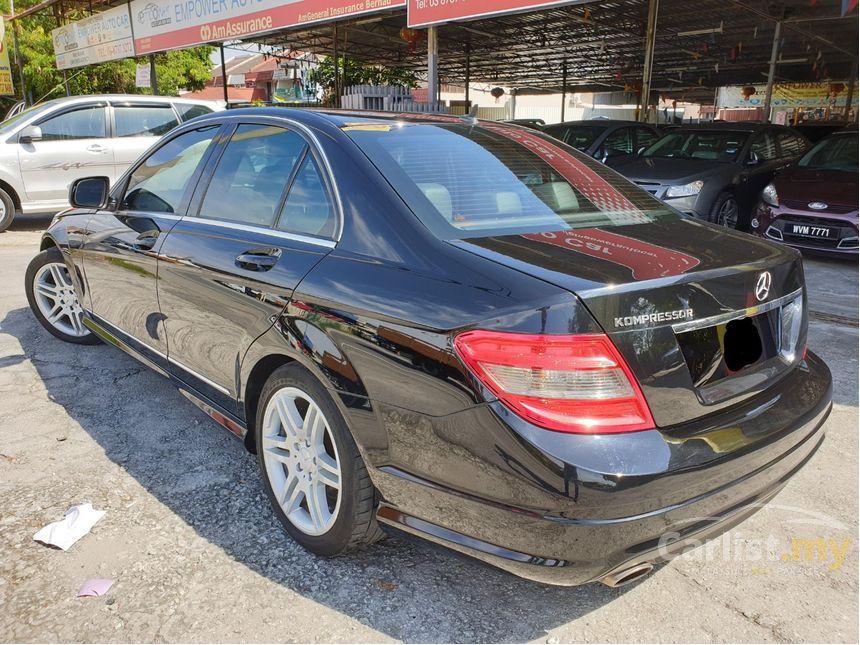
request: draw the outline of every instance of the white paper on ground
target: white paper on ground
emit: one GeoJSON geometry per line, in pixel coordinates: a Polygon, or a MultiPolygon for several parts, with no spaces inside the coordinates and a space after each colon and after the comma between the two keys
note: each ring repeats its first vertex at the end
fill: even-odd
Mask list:
{"type": "Polygon", "coordinates": [[[42,528],[33,536],[34,540],[50,545],[56,546],[65,551],[83,536],[87,534],[94,525],[104,516],[105,512],[96,510],[88,503],[73,506],[65,513],[63,519],[52,523],[42,528]]]}

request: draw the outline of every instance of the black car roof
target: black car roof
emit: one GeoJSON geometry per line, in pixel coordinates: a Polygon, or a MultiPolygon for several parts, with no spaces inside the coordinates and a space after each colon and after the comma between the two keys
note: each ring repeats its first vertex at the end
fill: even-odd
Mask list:
{"type": "Polygon", "coordinates": [[[766,123],[752,122],[742,122],[714,122],[699,124],[690,124],[680,125],[678,129],[687,131],[692,130],[707,130],[711,131],[716,130],[739,131],[756,132],[764,129],[775,128],[781,129],[786,127],[779,125],[766,123]]]}
{"type": "Polygon", "coordinates": [[[582,120],[568,121],[549,125],[546,127],[573,126],[603,126],[626,125],[643,125],[651,127],[654,127],[653,124],[644,123],[633,121],[618,119],[592,119],[590,120],[582,120]]]}

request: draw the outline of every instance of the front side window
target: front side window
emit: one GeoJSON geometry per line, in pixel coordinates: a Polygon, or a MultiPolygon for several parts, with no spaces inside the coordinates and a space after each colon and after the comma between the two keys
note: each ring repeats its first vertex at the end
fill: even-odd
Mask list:
{"type": "Polygon", "coordinates": [[[298,134],[280,127],[267,125],[243,124],[238,127],[232,136],[213,174],[200,210],[200,217],[219,219],[252,225],[272,226],[283,194],[295,164],[305,152],[306,144],[298,134]]]}
{"type": "Polygon", "coordinates": [[[806,149],[806,143],[803,138],[791,132],[779,132],[779,144],[782,156],[787,157],[796,156],[802,154],[806,149]]]}
{"type": "Polygon", "coordinates": [[[628,154],[632,154],[633,150],[632,129],[627,127],[623,127],[617,129],[609,134],[602,145],[603,150],[608,157],[628,154]]]}
{"type": "Polygon", "coordinates": [[[543,130],[548,134],[579,150],[587,150],[605,130],[606,126],[568,126],[561,125],[557,126],[549,126],[543,130]]]}
{"type": "Polygon", "coordinates": [[[96,138],[106,138],[106,123],[105,108],[101,106],[92,106],[71,111],[49,118],[37,124],[41,129],[43,141],[57,141],[96,138]]]}
{"type": "Polygon", "coordinates": [[[759,161],[770,161],[778,158],[775,139],[772,133],[768,132],[763,132],[755,135],[751,145],[751,152],[755,153],[759,161]]]}
{"type": "Polygon", "coordinates": [[[646,157],[665,158],[698,159],[725,162],[736,161],[750,134],[743,132],[718,130],[712,131],[702,130],[670,132],[642,153],[646,157]]]}
{"type": "Polygon", "coordinates": [[[636,148],[637,150],[651,146],[652,144],[660,138],[654,131],[646,128],[638,128],[636,131],[636,148]]]}
{"type": "Polygon", "coordinates": [[[357,144],[427,227],[444,240],[493,235],[533,233],[599,226],[608,227],[650,222],[661,217],[674,218],[679,217],[654,198],[597,162],[572,155],[543,134],[492,124],[477,126],[455,123],[380,123],[369,120],[345,124],[342,128],[357,144]]]}
{"type": "Polygon", "coordinates": [[[212,113],[212,109],[206,106],[194,104],[176,103],[175,106],[184,121],[187,121],[199,116],[207,115],[212,113]]]}
{"type": "Polygon", "coordinates": [[[131,210],[162,213],[176,213],[189,186],[189,182],[220,126],[214,125],[179,135],[157,150],[133,171],[129,179],[124,199],[121,206],[122,210],[131,210]]]}
{"type": "Polygon", "coordinates": [[[157,137],[165,134],[178,125],[178,121],[172,108],[168,105],[134,106],[116,105],[114,109],[116,132],[116,137],[157,137]]]}

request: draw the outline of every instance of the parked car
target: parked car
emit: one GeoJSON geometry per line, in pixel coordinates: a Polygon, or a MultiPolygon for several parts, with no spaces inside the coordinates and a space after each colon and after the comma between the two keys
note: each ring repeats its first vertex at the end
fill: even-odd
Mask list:
{"type": "Polygon", "coordinates": [[[824,362],[806,348],[807,306],[800,255],[788,247],[684,217],[598,163],[535,131],[492,122],[434,115],[394,116],[266,108],[221,112],[177,127],[125,173],[110,190],[106,177],[81,178],[71,186],[72,209],[56,216],[26,272],[26,291],[34,316],[54,336],[78,344],[108,341],[173,381],[185,395],[257,453],[265,492],[286,532],[316,554],[334,555],[379,539],[379,523],[393,525],[532,579],[562,585],[599,580],[616,587],[650,572],[653,563],[736,524],[773,496],[819,447],[831,403],[831,377],[824,362]]]}
{"type": "Polygon", "coordinates": [[[542,130],[545,125],[545,120],[538,118],[526,118],[522,119],[514,119],[501,121],[504,123],[508,123],[522,126],[537,130],[542,130]]]}
{"type": "Polygon", "coordinates": [[[858,133],[856,129],[839,131],[823,139],[801,158],[798,163],[776,177],[764,190],[752,221],[752,230],[760,235],[784,242],[798,248],[852,256],[858,255],[858,133]]]}
{"type": "Polygon", "coordinates": [[[70,185],[77,178],[95,174],[116,178],[144,151],[162,135],[180,123],[201,115],[222,109],[214,102],[167,97],[136,95],[92,95],[61,98],[33,106],[0,123],[0,141],[5,143],[0,150],[0,232],[8,228],[17,213],[54,213],[69,206],[68,195],[70,185]]]}
{"type": "Polygon", "coordinates": [[[782,126],[740,122],[684,126],[668,133],[638,156],[608,163],[615,170],[678,210],[726,227],[748,230],[752,211],[762,190],[771,180],[775,173],[796,161],[810,146],[808,140],[797,132],[782,126]]]}
{"type": "Polygon", "coordinates": [[[648,124],[619,120],[612,120],[603,118],[584,121],[572,121],[546,126],[542,130],[557,139],[603,162],[610,158],[630,156],[640,149],[647,148],[660,138],[660,134],[656,127],[648,124]]]}

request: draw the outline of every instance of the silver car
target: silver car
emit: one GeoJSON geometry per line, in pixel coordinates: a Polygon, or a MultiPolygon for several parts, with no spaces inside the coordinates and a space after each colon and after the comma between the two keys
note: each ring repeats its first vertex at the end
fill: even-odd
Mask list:
{"type": "Polygon", "coordinates": [[[68,189],[74,180],[85,176],[100,175],[115,179],[143,152],[162,135],[183,121],[223,109],[218,103],[170,97],[134,95],[89,95],[52,100],[27,109],[0,123],[0,232],[8,228],[16,214],[54,213],[68,207],[68,189]]]}

